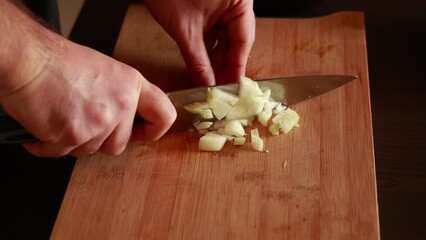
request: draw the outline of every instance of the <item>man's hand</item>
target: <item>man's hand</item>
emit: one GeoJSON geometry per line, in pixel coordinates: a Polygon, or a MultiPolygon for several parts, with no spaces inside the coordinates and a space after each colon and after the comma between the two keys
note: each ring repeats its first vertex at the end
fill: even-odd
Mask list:
{"type": "Polygon", "coordinates": [[[177,43],[185,60],[188,70],[194,82],[198,85],[213,85],[218,83],[233,82],[239,81],[240,76],[244,75],[248,57],[255,37],[255,19],[253,9],[253,0],[145,0],[145,3],[154,17],[172,37],[177,43]]]}
{"type": "Polygon", "coordinates": [[[122,152],[128,143],[132,129],[136,110],[142,117],[144,121],[135,127],[134,138],[145,141],[155,140],[164,134],[176,118],[175,110],[166,95],[155,86],[146,81],[140,73],[130,67],[90,49],[69,42],[68,51],[62,53],[56,61],[47,63],[36,77],[22,88],[0,99],[4,109],[22,124],[29,131],[38,138],[38,142],[24,145],[28,151],[38,156],[47,157],[54,157],[68,155],[79,157],[89,154],[98,150],[107,154],[116,155],[122,152]]]}
{"type": "Polygon", "coordinates": [[[5,111],[18,121],[40,141],[34,143],[24,144],[25,148],[34,155],[42,157],[56,157],[66,155],[81,157],[99,150],[107,154],[116,155],[122,152],[130,139],[136,112],[144,119],[134,127],[133,138],[145,141],[156,140],[164,134],[176,118],[176,111],[166,95],[158,88],[150,83],[136,70],[128,66],[89,48],[78,45],[40,26],[4,0],[0,0],[1,19],[0,28],[4,34],[0,36],[0,42],[4,48],[0,50],[0,102],[5,111]]]}

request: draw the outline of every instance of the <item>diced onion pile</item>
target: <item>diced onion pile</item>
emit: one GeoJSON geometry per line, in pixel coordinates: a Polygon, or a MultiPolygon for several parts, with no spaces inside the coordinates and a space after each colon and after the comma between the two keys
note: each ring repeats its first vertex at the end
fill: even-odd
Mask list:
{"type": "MultiPolygon", "coordinates": [[[[198,116],[194,122],[194,126],[199,133],[203,135],[199,141],[199,150],[206,151],[220,151],[227,141],[232,141],[234,145],[244,145],[246,141],[246,133],[244,127],[251,126],[253,121],[257,119],[263,126],[268,127],[269,121],[269,132],[273,135],[278,135],[282,132],[287,133],[295,127],[298,127],[299,115],[293,110],[271,98],[271,89],[261,89],[257,82],[245,77],[241,77],[239,88],[238,95],[216,88],[208,88],[206,102],[195,102],[184,106],[185,110],[198,116]]],[[[259,135],[258,128],[250,130],[250,136],[253,149],[260,151],[264,151],[264,141],[259,135]]]]}

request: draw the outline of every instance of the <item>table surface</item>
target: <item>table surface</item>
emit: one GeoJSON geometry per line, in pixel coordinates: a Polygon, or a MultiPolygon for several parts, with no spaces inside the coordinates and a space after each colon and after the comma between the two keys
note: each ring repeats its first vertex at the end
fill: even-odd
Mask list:
{"type": "MultiPolygon", "coordinates": [[[[309,8],[302,9],[297,13],[288,13],[285,9],[295,9],[273,0],[258,0],[254,2],[257,16],[280,17],[305,17],[321,15],[342,10],[358,10],[365,11],[373,124],[381,235],[382,239],[426,239],[426,208],[422,207],[426,199],[426,108],[422,106],[426,100],[426,82],[423,78],[426,74],[426,9],[426,2],[417,2],[413,4],[400,0],[383,0],[358,2],[354,0],[324,0],[309,8]]],[[[48,239],[54,223],[75,162],[73,158],[47,159],[34,158],[19,146],[0,146],[1,159],[0,164],[0,202],[1,220],[0,231],[4,237],[23,239],[48,239]]],[[[70,37],[73,41],[89,46],[106,54],[111,54],[127,7],[126,1],[112,1],[86,0],[79,17],[70,37]],[[102,10],[98,9],[102,3],[102,10]]]]}

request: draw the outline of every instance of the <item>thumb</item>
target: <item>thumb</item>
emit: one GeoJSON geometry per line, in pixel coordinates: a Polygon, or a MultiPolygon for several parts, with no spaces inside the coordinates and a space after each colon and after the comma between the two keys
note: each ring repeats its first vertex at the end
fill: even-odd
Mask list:
{"type": "Polygon", "coordinates": [[[180,38],[176,40],[186,64],[188,72],[194,84],[199,85],[208,86],[215,85],[215,77],[214,73],[204,39],[202,32],[195,32],[191,33],[185,34],[180,38]]]}
{"type": "Polygon", "coordinates": [[[153,141],[159,139],[163,135],[164,135],[176,119],[176,110],[165,93],[156,86],[146,81],[141,90],[137,109],[137,113],[142,118],[135,122],[133,129],[133,138],[142,141],[153,141]]]}

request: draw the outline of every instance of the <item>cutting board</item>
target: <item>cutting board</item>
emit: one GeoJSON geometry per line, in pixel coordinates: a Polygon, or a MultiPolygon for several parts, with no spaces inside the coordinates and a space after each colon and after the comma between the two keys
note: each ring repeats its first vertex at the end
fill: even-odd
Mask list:
{"type": "MultiPolygon", "coordinates": [[[[271,137],[264,128],[259,128],[268,152],[255,152],[248,143],[240,148],[228,143],[221,152],[201,152],[197,150],[198,137],[197,133],[183,132],[166,135],[158,141],[149,143],[131,142],[123,154],[113,158],[99,153],[77,161],[52,233],[52,239],[303,239],[379,239],[379,226],[367,59],[363,14],[359,12],[341,12],[326,16],[307,19],[257,18],[257,37],[248,63],[247,76],[255,79],[291,75],[324,74],[357,74],[360,79],[319,97],[292,106],[301,116],[300,127],[287,134],[271,137]]],[[[165,90],[187,88],[185,66],[176,45],[155,22],[142,5],[133,5],[128,9],[115,50],[114,57],[140,70],[145,77],[165,90]]]]}

